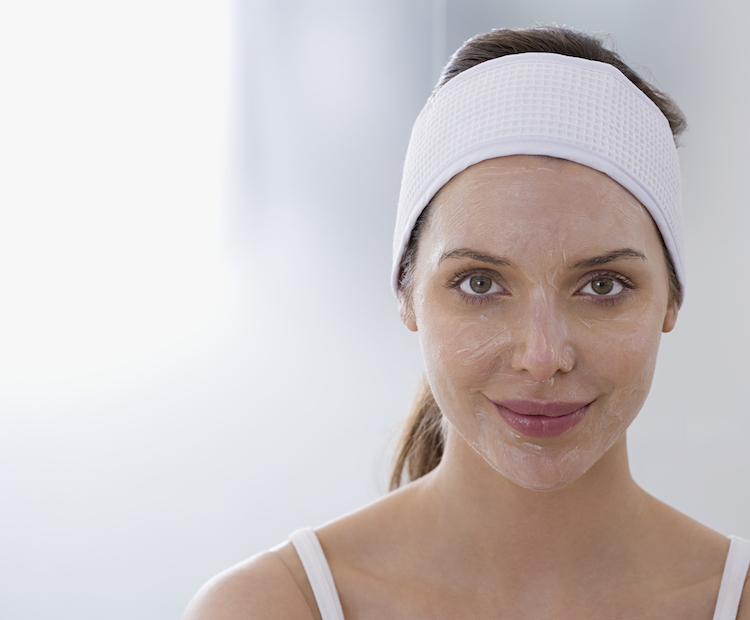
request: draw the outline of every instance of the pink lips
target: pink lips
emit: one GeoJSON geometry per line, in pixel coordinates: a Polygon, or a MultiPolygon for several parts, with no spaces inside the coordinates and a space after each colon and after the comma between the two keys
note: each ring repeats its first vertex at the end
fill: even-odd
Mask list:
{"type": "Polygon", "coordinates": [[[493,402],[501,416],[513,429],[526,436],[539,438],[546,437],[556,437],[568,431],[584,418],[591,402],[555,402],[543,403],[521,400],[508,400],[504,401],[493,402]]]}

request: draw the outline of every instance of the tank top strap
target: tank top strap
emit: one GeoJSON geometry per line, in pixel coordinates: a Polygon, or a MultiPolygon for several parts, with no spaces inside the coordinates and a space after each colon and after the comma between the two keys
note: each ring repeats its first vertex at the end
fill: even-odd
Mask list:
{"type": "Polygon", "coordinates": [[[750,542],[739,537],[730,536],[730,547],[726,560],[713,620],[736,620],[738,609],[750,563],[750,542]]]}
{"type": "MultiPolygon", "coordinates": [[[[297,530],[289,536],[298,554],[311,586],[322,620],[344,620],[343,611],[330,568],[317,536],[311,526],[297,530]]],[[[750,564],[750,541],[736,536],[730,536],[730,545],[726,560],[713,620],[735,620],[750,564]]]]}
{"type": "Polygon", "coordinates": [[[290,535],[290,539],[294,546],[301,561],[309,581],[322,618],[322,620],[345,620],[341,604],[330,568],[317,536],[311,527],[297,529],[290,535]]]}

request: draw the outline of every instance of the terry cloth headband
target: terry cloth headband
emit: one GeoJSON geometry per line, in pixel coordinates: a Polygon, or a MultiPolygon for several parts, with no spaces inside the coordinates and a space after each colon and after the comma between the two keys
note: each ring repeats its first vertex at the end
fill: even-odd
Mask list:
{"type": "Polygon", "coordinates": [[[474,164],[491,158],[518,154],[551,156],[577,162],[606,174],[632,193],[649,212],[664,239],[683,290],[685,286],[680,171],[674,139],[667,119],[653,102],[617,69],[610,64],[551,53],[525,53],[509,55],[483,62],[455,76],[429,100],[416,120],[407,151],[399,200],[393,251],[392,287],[397,292],[400,263],[416,220],[432,198],[452,177],[474,164]]]}

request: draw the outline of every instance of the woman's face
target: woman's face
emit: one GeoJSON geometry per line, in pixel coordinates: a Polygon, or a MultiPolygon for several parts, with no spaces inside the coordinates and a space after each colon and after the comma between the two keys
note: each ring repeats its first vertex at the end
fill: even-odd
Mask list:
{"type": "Polygon", "coordinates": [[[569,161],[527,156],[511,156],[480,162],[454,177],[439,193],[420,237],[411,297],[401,308],[406,325],[419,332],[428,379],[435,398],[451,427],[497,471],[527,489],[553,489],[567,485],[581,476],[619,439],[640,410],[650,388],[661,333],[673,328],[677,310],[669,304],[667,272],[660,237],[650,215],[629,192],[601,172],[569,161]]]}

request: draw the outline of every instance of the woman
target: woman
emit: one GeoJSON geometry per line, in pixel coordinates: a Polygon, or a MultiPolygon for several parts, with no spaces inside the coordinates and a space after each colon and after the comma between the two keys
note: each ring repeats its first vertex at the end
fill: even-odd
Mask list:
{"type": "Polygon", "coordinates": [[[650,388],[660,337],[674,328],[685,284],[675,139],[686,125],[681,112],[668,97],[651,87],[594,37],[564,28],[493,31],[470,40],[452,57],[435,92],[416,122],[407,154],[394,243],[394,286],[404,324],[420,335],[427,381],[408,424],[392,477],[393,492],[368,507],[317,529],[294,532],[291,541],[229,570],[207,584],[186,611],[186,620],[257,618],[558,618],[750,618],[750,586],[747,582],[750,542],[720,535],[659,502],[637,486],[629,474],[625,431],[640,409],[650,388]]]}

